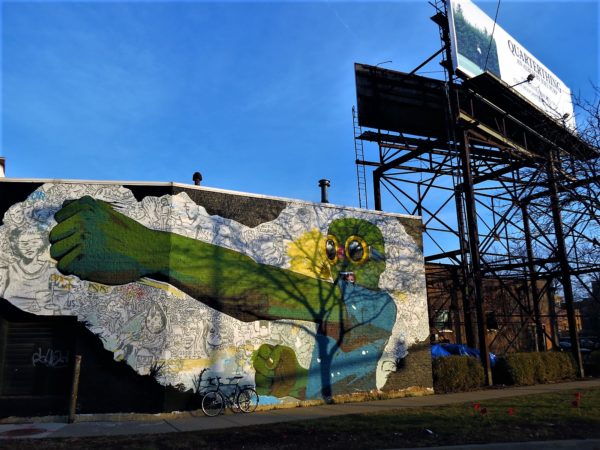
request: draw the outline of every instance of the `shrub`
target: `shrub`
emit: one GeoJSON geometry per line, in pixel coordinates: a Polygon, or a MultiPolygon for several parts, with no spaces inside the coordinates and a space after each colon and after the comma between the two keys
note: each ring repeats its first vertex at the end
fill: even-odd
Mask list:
{"type": "Polygon", "coordinates": [[[433,360],[433,375],[434,389],[436,393],[443,393],[469,391],[483,386],[484,382],[484,371],[482,366],[478,359],[467,356],[450,356],[437,358],[433,360]]]}
{"type": "Polygon", "coordinates": [[[494,372],[495,384],[524,385],[531,385],[539,383],[543,383],[575,378],[576,374],[575,365],[573,359],[570,354],[561,352],[536,352],[532,353],[517,353],[509,354],[503,357],[499,357],[494,372]]]}
{"type": "Polygon", "coordinates": [[[527,354],[519,353],[514,353],[498,358],[496,366],[494,370],[494,380],[498,383],[511,385],[515,384],[520,385],[530,385],[535,384],[535,377],[533,364],[531,364],[531,358],[527,358],[527,354]]]}
{"type": "Polygon", "coordinates": [[[557,381],[565,379],[571,379],[576,377],[576,367],[572,356],[570,353],[556,352],[545,352],[540,354],[546,373],[546,381],[557,381]]]}

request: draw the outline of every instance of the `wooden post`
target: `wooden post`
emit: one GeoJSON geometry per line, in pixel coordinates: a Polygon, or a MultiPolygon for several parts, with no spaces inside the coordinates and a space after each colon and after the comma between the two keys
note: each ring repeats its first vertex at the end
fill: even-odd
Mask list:
{"type": "Polygon", "coordinates": [[[81,355],[76,355],[74,365],[72,383],[70,399],[69,411],[68,418],[68,423],[73,423],[75,420],[77,399],[78,393],[80,373],[81,361],[82,358],[81,355]]]}

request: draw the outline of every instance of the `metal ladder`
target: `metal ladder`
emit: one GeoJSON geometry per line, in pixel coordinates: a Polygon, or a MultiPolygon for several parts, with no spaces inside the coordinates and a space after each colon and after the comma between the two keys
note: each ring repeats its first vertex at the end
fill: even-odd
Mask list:
{"type": "Polygon", "coordinates": [[[358,122],[358,117],[354,105],[352,108],[354,142],[356,161],[357,180],[358,190],[359,207],[368,209],[368,205],[367,186],[365,165],[363,164],[364,158],[363,140],[360,137],[363,131],[358,122]]]}

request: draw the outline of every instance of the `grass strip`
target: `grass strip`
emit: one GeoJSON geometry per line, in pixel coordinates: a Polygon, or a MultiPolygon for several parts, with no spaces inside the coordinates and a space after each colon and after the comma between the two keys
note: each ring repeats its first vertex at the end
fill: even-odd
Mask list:
{"type": "Polygon", "coordinates": [[[569,390],[540,395],[532,395],[437,407],[405,408],[376,413],[347,415],[315,420],[292,422],[218,430],[148,435],[76,438],[23,439],[1,441],[0,446],[8,450],[51,449],[71,450],[77,448],[105,450],[109,448],[132,449],[229,449],[233,448],[256,449],[282,449],[309,448],[344,449],[421,447],[442,445],[594,438],[600,438],[600,387],[578,390],[569,390]]]}

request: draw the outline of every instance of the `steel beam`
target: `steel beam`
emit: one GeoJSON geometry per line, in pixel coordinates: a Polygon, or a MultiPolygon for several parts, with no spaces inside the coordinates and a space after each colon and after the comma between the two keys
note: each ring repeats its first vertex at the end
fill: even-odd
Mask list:
{"type": "Polygon", "coordinates": [[[537,274],[535,269],[531,233],[529,225],[529,217],[526,204],[522,204],[521,208],[523,224],[527,255],[527,260],[531,287],[530,287],[533,304],[535,325],[536,327],[536,347],[538,351],[546,349],[545,343],[544,332],[541,322],[540,301],[540,295],[537,286],[537,274]]]}
{"type": "Polygon", "coordinates": [[[441,49],[436,52],[422,63],[414,69],[408,74],[412,75],[415,74],[417,71],[426,65],[431,61],[445,50],[445,47],[442,47],[441,49]]]}
{"type": "Polygon", "coordinates": [[[557,185],[555,177],[555,165],[557,169],[560,164],[560,159],[554,156],[554,151],[550,151],[547,166],[548,177],[550,188],[551,209],[555,234],[556,244],[556,249],[561,271],[561,279],[567,312],[567,316],[569,328],[569,333],[571,341],[571,349],[577,365],[578,373],[579,377],[583,378],[584,374],[583,364],[577,330],[575,313],[573,292],[571,280],[571,271],[569,265],[566,249],[565,237],[563,232],[557,185]]]}
{"type": "Polygon", "coordinates": [[[479,246],[477,217],[475,197],[473,186],[473,178],[471,170],[470,148],[468,132],[464,130],[462,144],[460,148],[461,154],[461,159],[463,183],[462,193],[464,194],[466,223],[468,230],[468,239],[470,258],[469,283],[471,288],[469,294],[471,294],[475,304],[477,319],[480,355],[484,368],[486,383],[491,386],[493,384],[491,367],[486,339],[486,331],[483,307],[482,284],[481,256],[479,250],[479,246]]]}
{"type": "Polygon", "coordinates": [[[456,256],[460,255],[461,254],[461,250],[455,250],[453,251],[445,252],[433,255],[430,255],[424,258],[426,262],[430,262],[435,261],[446,258],[450,258],[456,260],[456,256]]]}

